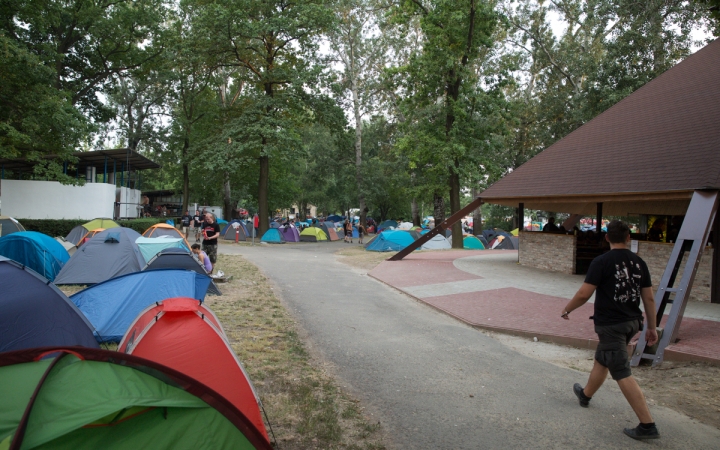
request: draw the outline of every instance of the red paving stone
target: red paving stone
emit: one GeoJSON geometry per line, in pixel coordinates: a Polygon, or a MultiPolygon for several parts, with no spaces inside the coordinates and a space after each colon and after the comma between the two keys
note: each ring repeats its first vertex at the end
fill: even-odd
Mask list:
{"type": "MultiPolygon", "coordinates": [[[[572,313],[571,320],[567,321],[559,317],[563,307],[568,303],[567,299],[510,287],[499,289],[418,299],[471,325],[531,337],[582,347],[593,348],[598,344],[592,321],[588,319],[593,314],[593,304],[587,304],[572,313]]],[[[452,263],[453,259],[480,254],[487,254],[491,251],[447,251],[430,253],[413,253],[402,261],[382,263],[369,273],[373,277],[401,290],[407,287],[482,278],[457,269],[452,263]]],[[[681,360],[700,360],[720,362],[720,322],[688,318],[684,318],[681,325],[678,342],[667,347],[665,354],[666,359],[681,360]]]]}

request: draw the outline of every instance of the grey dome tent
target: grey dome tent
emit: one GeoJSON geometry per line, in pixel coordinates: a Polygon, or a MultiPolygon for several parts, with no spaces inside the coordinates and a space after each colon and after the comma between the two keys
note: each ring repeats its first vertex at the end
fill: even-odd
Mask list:
{"type": "Polygon", "coordinates": [[[451,249],[452,247],[449,241],[441,234],[437,234],[432,238],[424,244],[422,245],[421,250],[430,250],[447,249],[451,249]]]}
{"type": "Polygon", "coordinates": [[[235,241],[236,235],[236,229],[238,233],[238,241],[246,241],[249,235],[247,228],[243,222],[234,220],[228,224],[222,232],[223,238],[225,240],[235,241]],[[237,229],[232,225],[237,223],[237,229]]]}
{"type": "Polygon", "coordinates": [[[15,232],[26,231],[24,227],[15,219],[11,217],[5,216],[0,216],[0,237],[8,235],[15,232]]]}
{"type": "Polygon", "coordinates": [[[94,329],[91,324],[67,296],[45,278],[23,265],[0,255],[0,307],[3,312],[0,316],[0,353],[9,351],[48,346],[81,346],[99,348],[93,334],[94,329]]]}
{"type": "Polygon", "coordinates": [[[55,284],[79,284],[83,285],[94,284],[122,275],[134,272],[139,272],[146,265],[145,261],[134,240],[140,237],[139,233],[129,228],[121,227],[115,227],[101,232],[83,245],[76,251],[55,278],[55,284]]]}
{"type": "MultiPolygon", "coordinates": [[[[208,275],[205,269],[198,260],[195,259],[191,253],[179,248],[169,248],[161,251],[152,258],[143,269],[143,271],[159,269],[182,269],[191,270],[203,275],[208,275]]],[[[206,292],[216,295],[223,295],[212,280],[206,292]]]]}

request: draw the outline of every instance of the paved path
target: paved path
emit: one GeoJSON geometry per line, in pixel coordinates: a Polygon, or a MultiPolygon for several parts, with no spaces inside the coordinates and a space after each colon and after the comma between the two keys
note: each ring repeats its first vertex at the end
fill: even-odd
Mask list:
{"type": "MultiPolygon", "coordinates": [[[[635,442],[621,434],[623,427],[636,425],[636,419],[615,385],[607,384],[589,409],[581,409],[571,391],[572,383],[586,379],[585,374],[522,356],[495,340],[337,261],[332,252],[345,244],[339,243],[289,244],[274,246],[220,245],[220,253],[239,253],[254,263],[274,281],[282,298],[307,334],[310,347],[329,363],[338,379],[383,426],[397,449],[612,448],[647,448],[647,444],[635,442]]],[[[720,432],[663,407],[652,407],[664,438],[652,445],[659,448],[717,448],[720,432]]]]}
{"type": "MultiPolygon", "coordinates": [[[[517,265],[517,251],[485,251],[478,252],[451,251],[414,253],[402,261],[382,263],[371,271],[370,275],[471,325],[475,326],[537,337],[559,343],[595,348],[597,339],[592,322],[588,319],[592,314],[594,297],[585,305],[572,313],[570,322],[559,319],[558,315],[583,282],[585,276],[563,274],[517,265]]],[[[680,360],[704,360],[720,362],[720,305],[691,301],[687,306],[680,329],[679,342],[666,348],[666,358],[680,360]]]]}

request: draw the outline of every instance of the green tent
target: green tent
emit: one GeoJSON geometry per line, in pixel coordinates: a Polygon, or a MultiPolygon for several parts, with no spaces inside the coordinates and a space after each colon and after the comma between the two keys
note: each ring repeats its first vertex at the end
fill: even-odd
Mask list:
{"type": "Polygon", "coordinates": [[[0,357],[0,450],[12,448],[33,449],[63,449],[100,448],[104,450],[149,448],[156,449],[271,449],[270,445],[245,416],[227,400],[204,385],[181,373],[143,358],[106,350],[73,347],[66,349],[41,348],[4,353],[0,357]]]}
{"type": "MultiPolygon", "coordinates": [[[[463,237],[463,249],[471,249],[482,250],[486,248],[479,239],[472,235],[463,237]]],[[[447,238],[450,239],[452,238],[447,238]]]]}
{"type": "Polygon", "coordinates": [[[96,218],[82,225],[85,228],[89,231],[91,231],[102,228],[103,229],[107,229],[121,226],[111,219],[107,218],[96,218]]]}

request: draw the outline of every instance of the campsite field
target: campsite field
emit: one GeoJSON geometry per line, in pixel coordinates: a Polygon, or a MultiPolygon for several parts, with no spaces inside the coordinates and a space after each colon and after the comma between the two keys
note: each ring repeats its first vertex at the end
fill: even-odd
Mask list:
{"type": "Polygon", "coordinates": [[[366,420],[357,401],[341,391],[336,383],[322,368],[322,364],[310,356],[299,336],[295,323],[275,294],[269,280],[253,265],[237,255],[218,255],[217,268],[234,277],[229,283],[218,284],[223,296],[207,296],[206,302],[219,318],[236,354],[243,363],[260,396],[280,449],[385,449],[380,427],[366,420]]]}
{"type": "MultiPolygon", "coordinates": [[[[720,366],[706,363],[692,362],[678,362],[666,361],[658,368],[643,366],[633,369],[634,375],[642,387],[650,405],[660,405],[682,413],[703,423],[720,428],[720,366]]],[[[583,372],[577,380],[583,384],[592,367],[594,351],[542,342],[534,342],[526,338],[482,330],[484,334],[492,337],[525,356],[543,360],[559,366],[583,372]]],[[[377,253],[363,251],[361,246],[338,249],[339,261],[368,272],[394,253],[377,253]]]]}

